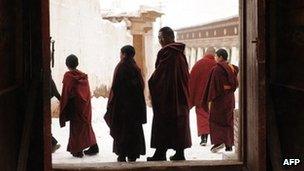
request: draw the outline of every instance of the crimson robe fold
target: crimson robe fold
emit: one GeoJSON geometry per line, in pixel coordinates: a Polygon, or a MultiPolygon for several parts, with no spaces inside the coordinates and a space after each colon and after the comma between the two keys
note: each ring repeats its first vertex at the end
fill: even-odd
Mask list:
{"type": "Polygon", "coordinates": [[[65,73],[63,81],[62,96],[60,102],[60,126],[64,127],[66,122],[70,120],[70,132],[68,145],[67,150],[74,154],[75,153],[80,152],[85,149],[95,144],[96,144],[96,140],[94,132],[92,128],[91,121],[92,110],[91,109],[91,100],[90,89],[87,75],[78,70],[72,70],[74,71],[69,71],[65,73]]]}
{"type": "Polygon", "coordinates": [[[139,158],[139,155],[145,155],[145,142],[142,124],[146,123],[146,106],[144,94],[144,83],[141,72],[139,68],[136,64],[134,59],[122,59],[115,69],[113,81],[108,102],[107,111],[104,118],[110,129],[110,135],[114,138],[113,147],[113,151],[118,155],[129,157],[134,157],[139,158]]]}
{"type": "Polygon", "coordinates": [[[209,134],[209,113],[204,110],[201,106],[201,102],[202,98],[204,95],[204,90],[210,73],[212,69],[216,64],[215,57],[211,54],[207,54],[194,65],[190,73],[189,87],[190,91],[190,107],[191,109],[194,105],[196,109],[197,120],[197,124],[198,136],[200,136],[204,134],[209,134]]]}
{"type": "Polygon", "coordinates": [[[234,93],[238,86],[237,74],[239,70],[237,66],[231,65],[226,62],[219,62],[212,70],[209,77],[202,102],[203,108],[211,114],[209,119],[210,125],[210,135],[212,144],[220,144],[224,143],[228,146],[232,146],[234,143],[234,123],[233,116],[235,105],[235,100],[234,93]],[[212,102],[210,108],[209,112],[208,102],[212,102]],[[224,88],[228,86],[230,88],[224,88]]]}
{"type": "Polygon", "coordinates": [[[151,140],[151,147],[154,148],[177,149],[182,149],[191,147],[191,140],[189,122],[189,91],[188,87],[189,77],[188,65],[184,53],[185,45],[181,43],[172,43],[162,48],[158,53],[154,72],[149,80],[149,86],[153,110],[154,114],[153,118],[151,140]]]}

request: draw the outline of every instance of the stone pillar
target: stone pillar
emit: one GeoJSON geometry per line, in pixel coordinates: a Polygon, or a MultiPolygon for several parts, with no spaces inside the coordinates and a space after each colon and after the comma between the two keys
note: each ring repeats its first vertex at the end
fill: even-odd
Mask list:
{"type": "Polygon", "coordinates": [[[133,45],[136,51],[135,60],[138,65],[142,71],[144,79],[148,79],[146,78],[147,72],[146,56],[145,45],[145,41],[147,33],[153,29],[153,22],[155,22],[156,18],[161,17],[162,13],[152,10],[147,11],[143,9],[141,9],[136,13],[139,15],[126,15],[125,13],[119,14],[111,14],[111,13],[104,16],[103,17],[103,18],[112,22],[118,22],[125,21],[127,27],[126,29],[130,31],[130,32],[133,37],[133,45]]]}
{"type": "Polygon", "coordinates": [[[194,50],[195,52],[195,56],[193,61],[193,65],[197,62],[198,58],[199,48],[195,48],[194,50]]]}
{"type": "Polygon", "coordinates": [[[205,48],[204,49],[204,55],[207,51],[208,47],[207,47],[205,48]]]}
{"type": "Polygon", "coordinates": [[[185,55],[188,63],[189,65],[190,59],[190,49],[191,48],[187,47],[185,49],[185,55]]]}
{"type": "Polygon", "coordinates": [[[133,45],[135,49],[136,53],[134,58],[137,64],[142,71],[144,77],[146,76],[147,72],[146,64],[145,47],[145,38],[143,34],[134,34],[133,37],[133,45]]]}
{"type": "Polygon", "coordinates": [[[191,68],[192,56],[192,47],[189,47],[188,61],[189,68],[191,68]]]}
{"type": "Polygon", "coordinates": [[[226,47],[226,48],[228,55],[228,61],[231,62],[231,56],[232,58],[231,53],[232,55],[231,51],[231,47],[226,47]]]}
{"type": "Polygon", "coordinates": [[[134,58],[137,64],[142,71],[142,73],[145,81],[147,78],[147,71],[146,48],[145,50],[146,41],[148,34],[152,31],[153,27],[153,23],[151,22],[145,22],[129,21],[129,25],[128,27],[132,36],[133,36],[133,45],[135,49],[136,53],[134,58]]]}
{"type": "Polygon", "coordinates": [[[198,47],[197,54],[197,60],[196,61],[202,58],[203,54],[203,49],[200,47],[198,47]]]}
{"type": "Polygon", "coordinates": [[[201,50],[202,54],[201,52],[201,56],[202,58],[205,54],[205,51],[208,49],[204,47],[200,48],[203,50],[201,50]]]}
{"type": "Polygon", "coordinates": [[[196,50],[193,46],[193,48],[191,48],[191,53],[190,62],[189,65],[191,69],[193,65],[194,65],[196,56],[196,50]]]}
{"type": "MultiPolygon", "coordinates": [[[[147,83],[147,65],[148,67],[146,56],[146,48],[145,50],[146,38],[148,41],[149,34],[151,34],[153,29],[153,22],[155,22],[156,18],[161,17],[162,13],[152,10],[147,11],[141,7],[141,8],[137,13],[137,15],[126,15],[125,13],[119,14],[108,14],[102,17],[105,19],[115,23],[115,22],[119,22],[124,21],[126,24],[126,29],[130,31],[130,32],[133,37],[133,45],[135,49],[136,52],[135,57],[135,61],[142,71],[142,75],[144,79],[146,86],[145,91],[145,95],[146,101],[148,105],[151,105],[151,102],[149,98],[149,93],[147,83]]],[[[149,46],[149,42],[148,45],[146,46],[149,46]]]]}
{"type": "Polygon", "coordinates": [[[239,66],[239,60],[240,62],[239,57],[239,48],[235,46],[233,48],[232,46],[231,53],[231,63],[237,66],[239,66]]]}

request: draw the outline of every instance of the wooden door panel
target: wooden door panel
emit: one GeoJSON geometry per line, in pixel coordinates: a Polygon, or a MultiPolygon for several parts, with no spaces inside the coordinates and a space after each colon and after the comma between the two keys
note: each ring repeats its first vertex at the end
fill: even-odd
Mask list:
{"type": "Polygon", "coordinates": [[[22,46],[19,42],[21,33],[18,22],[21,22],[19,17],[21,13],[21,8],[18,15],[16,12],[20,6],[17,0],[1,0],[0,3],[0,118],[0,153],[4,155],[5,153],[5,157],[0,157],[0,162],[1,170],[15,170],[17,165],[20,141],[20,137],[22,129],[22,122],[24,111],[23,99],[20,82],[15,79],[18,78],[22,81],[22,76],[19,75],[20,67],[23,60],[22,56],[18,56],[22,50],[22,46]]]}
{"type": "Polygon", "coordinates": [[[14,60],[15,62],[14,53],[14,43],[15,31],[14,27],[15,17],[13,11],[13,7],[14,3],[9,1],[10,0],[2,0],[4,1],[0,1],[0,64],[1,68],[0,77],[1,78],[0,85],[0,91],[10,87],[14,85],[15,81],[14,77],[15,77],[14,71],[15,69],[14,60]]]}
{"type": "Polygon", "coordinates": [[[266,120],[265,115],[266,93],[265,91],[266,87],[265,78],[266,80],[265,63],[265,31],[266,27],[265,22],[265,0],[248,0],[243,2],[246,4],[245,20],[246,22],[244,32],[245,41],[244,46],[244,51],[246,55],[245,63],[246,80],[245,105],[245,116],[244,116],[246,124],[245,136],[246,148],[246,161],[248,169],[249,170],[261,171],[266,170],[266,133],[266,120]]]}

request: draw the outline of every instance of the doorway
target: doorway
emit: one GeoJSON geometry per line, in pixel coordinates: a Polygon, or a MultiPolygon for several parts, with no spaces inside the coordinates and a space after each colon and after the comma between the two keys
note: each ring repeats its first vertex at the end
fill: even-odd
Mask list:
{"type": "MultiPolygon", "coordinates": [[[[243,148],[242,145],[243,138],[244,134],[243,135],[244,130],[242,130],[242,122],[240,122],[240,126],[241,130],[240,129],[239,133],[241,136],[239,137],[240,145],[240,149],[243,148]]],[[[240,103],[245,105],[243,106],[241,105],[240,106],[240,111],[242,111],[247,110],[245,109],[247,108],[243,107],[248,105],[244,104],[249,102],[248,101],[243,99],[241,96],[240,101],[240,103]]],[[[242,83],[245,83],[249,80],[243,79],[246,78],[244,74],[246,71],[245,72],[246,67],[241,67],[242,69],[241,68],[242,74],[241,72],[242,83]]],[[[238,160],[236,161],[242,161],[244,151],[241,150],[238,154],[238,160]]],[[[242,90],[239,91],[242,93],[240,93],[243,98],[246,94],[246,91],[242,90]]],[[[242,51],[242,47],[240,47],[241,55],[239,56],[241,56],[246,53],[246,50],[242,51]]],[[[240,117],[240,121],[247,117],[245,117],[241,114],[240,117]]],[[[244,61],[240,60],[241,65],[242,64],[247,62],[248,61],[242,60],[244,61]]],[[[244,31],[242,28],[243,23],[239,24],[241,25],[241,31],[244,31]]],[[[241,42],[242,43],[244,39],[247,40],[244,38],[240,38],[241,42]]],[[[243,20],[240,20],[241,23],[243,20]]],[[[248,84],[245,84],[242,86],[246,85],[248,84]]],[[[239,164],[238,162],[235,163],[239,164]]],[[[215,34],[214,31],[213,34],[215,34]]],[[[244,46],[243,43],[242,45],[244,46]]],[[[239,112],[241,113],[242,113],[243,112],[239,112]]],[[[251,118],[254,119],[256,118],[251,118]]],[[[252,3],[254,3],[253,1],[252,3]]],[[[203,161],[202,163],[204,163],[203,161]]]]}

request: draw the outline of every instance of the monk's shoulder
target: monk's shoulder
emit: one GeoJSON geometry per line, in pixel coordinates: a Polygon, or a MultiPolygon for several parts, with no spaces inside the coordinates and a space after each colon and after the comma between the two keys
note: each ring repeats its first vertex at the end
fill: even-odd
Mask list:
{"type": "Polygon", "coordinates": [[[123,63],[122,63],[117,66],[117,70],[120,74],[121,73],[126,71],[128,67],[127,64],[123,63]]]}
{"type": "Polygon", "coordinates": [[[212,69],[213,73],[217,75],[220,75],[225,73],[224,69],[222,68],[223,67],[218,64],[216,64],[212,69]]]}
{"type": "Polygon", "coordinates": [[[117,76],[117,78],[124,78],[129,76],[132,71],[131,72],[132,68],[133,67],[129,67],[131,66],[126,64],[126,63],[122,63],[118,65],[116,70],[117,76]]]}
{"type": "Polygon", "coordinates": [[[64,79],[67,78],[69,78],[73,76],[72,72],[71,71],[67,71],[66,73],[65,71],[64,78],[64,79]]]}
{"type": "Polygon", "coordinates": [[[84,75],[88,75],[82,71],[78,70],[74,71],[77,73],[75,74],[84,75]]]}
{"type": "Polygon", "coordinates": [[[64,75],[63,79],[63,83],[66,82],[72,81],[74,77],[74,75],[73,71],[67,71],[64,75]]]}
{"type": "Polygon", "coordinates": [[[233,67],[237,74],[238,72],[239,74],[239,67],[235,65],[232,64],[233,67]]]}
{"type": "Polygon", "coordinates": [[[206,61],[209,65],[214,66],[218,65],[217,64],[217,62],[213,59],[206,59],[206,61]]]}
{"type": "Polygon", "coordinates": [[[221,66],[218,64],[216,64],[213,68],[214,71],[219,72],[223,70],[221,66]]]}
{"type": "Polygon", "coordinates": [[[203,66],[204,68],[205,62],[203,59],[198,60],[193,66],[192,69],[201,69],[203,66]]]}

